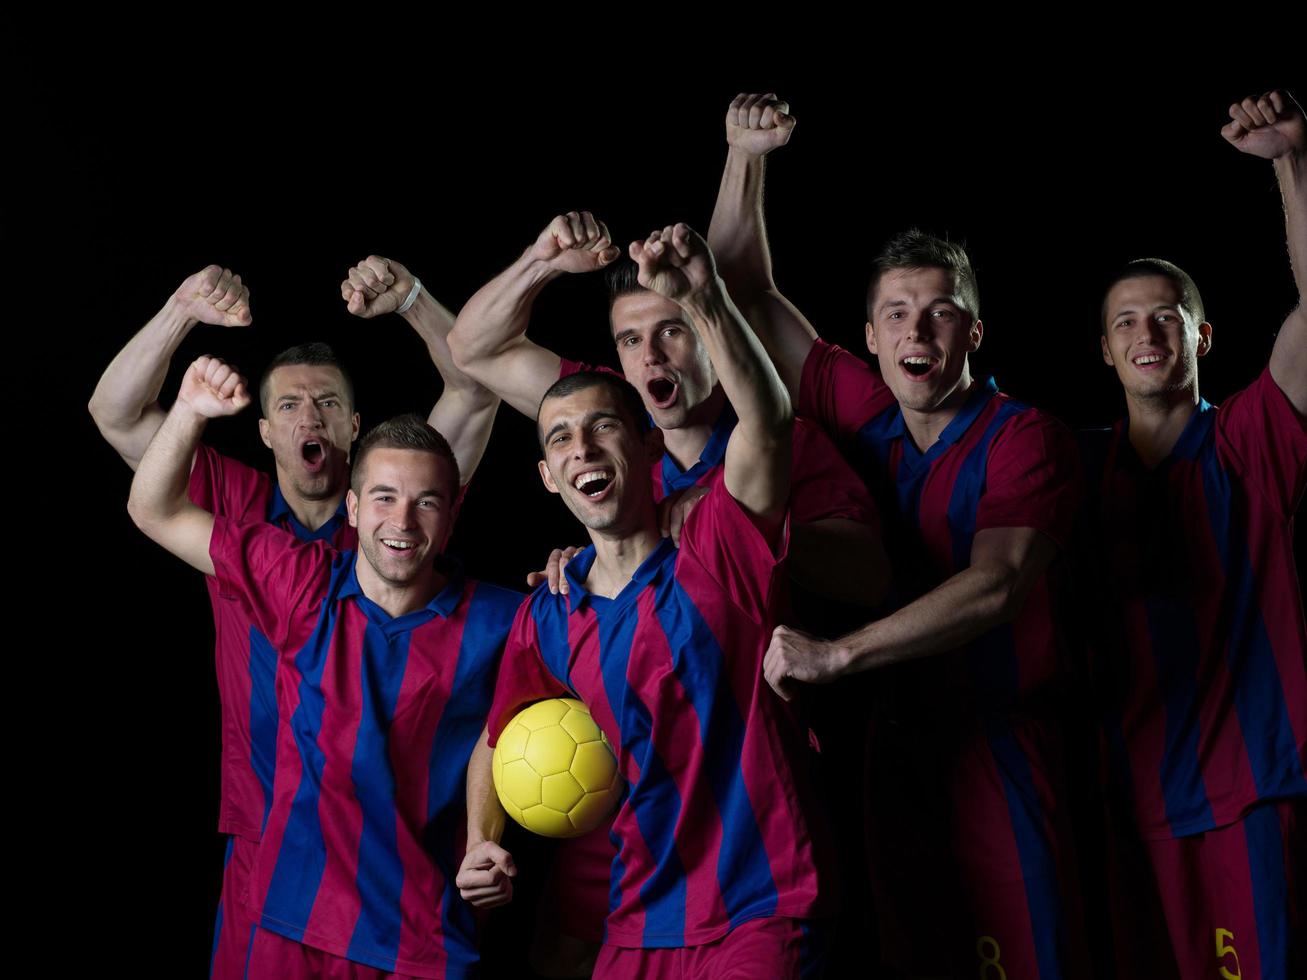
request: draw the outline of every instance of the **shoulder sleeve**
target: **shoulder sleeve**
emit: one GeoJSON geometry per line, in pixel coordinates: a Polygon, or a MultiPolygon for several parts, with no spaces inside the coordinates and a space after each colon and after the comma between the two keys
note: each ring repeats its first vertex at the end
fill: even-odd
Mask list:
{"type": "Polygon", "coordinates": [[[1061,422],[1037,409],[1028,409],[1014,416],[995,436],[988,455],[985,487],[977,507],[976,530],[1003,527],[1032,527],[1050,537],[1063,549],[1069,545],[1081,492],[1081,470],[1078,449],[1073,435],[1061,422]]]}
{"type": "Polygon", "coordinates": [[[836,345],[829,344],[818,337],[805,361],[801,377],[797,411],[815,421],[830,434],[839,437],[851,437],[869,420],[892,406],[894,397],[877,372],[859,358],[836,345]]]}
{"type": "Polygon", "coordinates": [[[619,377],[623,377],[620,371],[601,365],[596,365],[586,362],[576,361],[565,358],[560,358],[560,366],[559,379],[585,371],[591,371],[609,374],[619,377]]]}
{"type": "Polygon", "coordinates": [[[678,562],[691,559],[729,594],[734,603],[759,622],[770,621],[783,578],[789,538],[789,514],[785,518],[778,547],[774,550],[739,504],[726,489],[723,468],[719,468],[712,478],[707,495],[691,511],[682,530],[678,562]]]}
{"type": "Polygon", "coordinates": [[[188,486],[189,500],[217,517],[229,517],[239,521],[263,520],[265,515],[259,512],[266,498],[268,476],[253,468],[219,453],[202,442],[197,448],[188,486]]]}
{"type": "Polygon", "coordinates": [[[1248,484],[1257,488],[1283,518],[1288,519],[1293,515],[1302,499],[1307,479],[1307,419],[1301,418],[1272,377],[1268,366],[1251,386],[1228,399],[1217,409],[1216,430],[1216,448],[1223,465],[1241,475],[1248,484]]]}
{"type": "Polygon", "coordinates": [[[329,581],[333,551],[323,542],[299,542],[291,534],[265,523],[242,523],[229,518],[217,517],[210,543],[210,552],[219,586],[225,593],[237,596],[244,600],[255,625],[279,648],[283,645],[293,623],[308,611],[316,609],[329,581]]]}
{"type": "Polygon", "coordinates": [[[543,659],[532,610],[534,595],[522,602],[517,611],[505,645],[491,709],[487,721],[490,747],[495,747],[499,735],[521,708],[538,700],[554,697],[575,697],[574,693],[549,671],[543,659]]]}
{"type": "Polygon", "coordinates": [[[875,506],[865,485],[818,425],[800,416],[796,418],[793,430],[793,449],[791,498],[792,518],[796,523],[805,524],[833,518],[842,518],[868,525],[880,533],[880,524],[875,506]]]}

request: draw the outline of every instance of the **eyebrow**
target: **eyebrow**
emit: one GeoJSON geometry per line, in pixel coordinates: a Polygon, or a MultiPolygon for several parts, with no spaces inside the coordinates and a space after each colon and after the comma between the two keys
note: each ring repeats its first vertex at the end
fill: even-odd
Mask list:
{"type": "MultiPolygon", "coordinates": [[[[590,425],[601,419],[611,419],[621,423],[623,418],[618,413],[605,410],[598,410],[589,413],[580,420],[580,425],[590,425]]],[[[552,440],[553,436],[560,431],[568,429],[568,423],[564,420],[553,425],[543,439],[547,443],[552,440]]]]}
{"type": "MultiPolygon", "coordinates": [[[[685,327],[687,324],[683,318],[677,317],[662,318],[654,324],[654,330],[658,329],[668,325],[673,325],[685,327]]],[[[613,339],[616,344],[628,336],[637,335],[639,332],[638,328],[627,328],[614,334],[613,339]]]]}
{"type": "MultiPolygon", "coordinates": [[[[379,484],[368,487],[366,492],[370,494],[381,493],[398,493],[398,489],[392,486],[379,484]]],[[[427,489],[418,492],[417,499],[430,496],[444,499],[445,494],[440,489],[427,489]]]]}

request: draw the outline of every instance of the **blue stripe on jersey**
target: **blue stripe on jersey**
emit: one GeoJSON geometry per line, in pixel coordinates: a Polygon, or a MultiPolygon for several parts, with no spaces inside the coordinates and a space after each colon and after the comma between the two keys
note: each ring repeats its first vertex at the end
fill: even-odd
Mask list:
{"type": "MultiPolygon", "coordinates": [[[[614,848],[614,857],[611,865],[608,915],[610,916],[621,905],[622,889],[622,883],[625,873],[625,865],[621,858],[624,839],[617,831],[614,823],[609,831],[609,839],[614,848]]],[[[618,810],[629,794],[629,786],[623,788],[622,795],[618,805],[618,810]]],[[[607,942],[607,928],[608,916],[605,916],[603,942],[607,942]]]]}
{"type": "Polygon", "coordinates": [[[722,825],[722,836],[717,865],[717,882],[733,928],[748,918],[774,914],[778,897],[759,823],[749,798],[741,764],[746,727],[724,666],[725,656],[711,630],[680,583],[670,576],[658,584],[657,616],[668,641],[675,672],[699,719],[701,746],[722,825]]]}
{"type": "MultiPolygon", "coordinates": [[[[566,597],[549,593],[546,586],[541,586],[531,604],[530,611],[536,627],[537,641],[542,661],[551,674],[562,684],[574,691],[570,676],[569,612],[566,597]]],[[[572,561],[583,560],[584,551],[575,557],[572,561]]],[[[592,551],[593,545],[585,550],[592,551]]]]}
{"type": "Polygon", "coordinates": [[[1242,823],[1246,841],[1263,980],[1284,980],[1285,974],[1282,968],[1288,961],[1289,933],[1289,900],[1283,843],[1277,804],[1264,804],[1249,810],[1242,823]]]}
{"type": "Polygon", "coordinates": [[[318,744],[324,709],[321,680],[331,649],[339,605],[334,599],[342,583],[351,573],[355,556],[347,552],[341,554],[333,567],[327,595],[316,628],[292,661],[301,677],[298,687],[299,703],[290,720],[301,759],[301,777],[288,815],[286,828],[274,867],[263,910],[265,923],[270,909],[272,921],[267,926],[287,938],[301,941],[325,868],[326,851],[318,810],[325,755],[318,744]]]}
{"type": "Polygon", "coordinates": [[[461,898],[454,883],[457,874],[456,855],[458,832],[466,820],[465,801],[467,763],[483,728],[492,703],[499,656],[521,598],[519,594],[478,583],[470,599],[449,697],[435,730],[428,771],[428,803],[429,839],[434,845],[434,859],[444,878],[441,913],[448,970],[468,970],[478,962],[476,921],[472,906],[461,898]]]}
{"type": "Polygon", "coordinates": [[[250,752],[251,765],[263,791],[265,804],[259,831],[264,830],[271,810],[278,730],[278,712],[275,687],[277,652],[256,626],[250,625],[248,669],[251,687],[249,710],[250,752]]]}
{"type": "Polygon", "coordinates": [[[617,719],[623,747],[640,766],[640,779],[629,790],[629,801],[642,837],[656,864],[639,893],[645,912],[645,929],[642,945],[651,948],[683,946],[686,900],[686,875],[675,847],[675,830],[682,806],[677,787],[650,739],[652,723],[650,711],[626,680],[637,616],[632,604],[590,596],[599,627],[600,663],[606,695],[617,719]]]}
{"type": "Polygon", "coordinates": [[[881,473],[888,472],[890,448],[894,439],[905,434],[905,429],[901,413],[896,401],[864,424],[858,431],[856,438],[857,442],[862,449],[871,453],[876,465],[873,471],[881,473]]]}
{"type": "MultiPolygon", "coordinates": [[[[361,905],[346,956],[394,972],[401,929],[400,903],[405,873],[398,850],[395,777],[385,738],[395,711],[407,665],[411,630],[393,635],[368,617],[360,661],[360,716],[351,766],[351,779],[362,817],[355,882],[361,905]],[[388,961],[379,965],[378,958],[388,961]]],[[[356,600],[366,613],[366,599],[360,595],[356,600]]]]}
{"type": "Polygon", "coordinates": [[[1258,601],[1257,586],[1247,542],[1247,529],[1230,527],[1234,491],[1226,474],[1221,469],[1210,439],[1204,446],[1201,467],[1209,519],[1225,576],[1227,604],[1220,614],[1229,622],[1229,638],[1225,653],[1228,670],[1232,679],[1235,706],[1258,796],[1307,795],[1307,781],[1298,762],[1297,745],[1272,645],[1258,601]]]}
{"type": "MultiPolygon", "coordinates": [[[[1011,418],[1027,410],[1027,406],[1014,401],[1009,401],[1001,405],[987,425],[976,445],[969,451],[958,472],[950,494],[947,514],[952,540],[953,568],[955,573],[969,567],[979,501],[986,487],[988,457],[991,444],[999,429],[1011,418]]],[[[981,403],[981,409],[987,403],[987,399],[981,403]]]]}
{"type": "MultiPolygon", "coordinates": [[[[212,973],[221,933],[224,916],[223,896],[220,896],[215,919],[214,936],[211,950],[210,965],[210,976],[212,973]]],[[[229,835],[223,862],[224,876],[225,882],[225,871],[231,859],[234,846],[234,835],[229,835]]]]}
{"type": "Polygon", "coordinates": [[[1024,881],[1039,978],[1046,980],[1063,976],[1061,954],[1066,945],[1062,906],[1056,863],[1045,831],[1041,805],[1035,788],[1029,760],[1006,720],[996,716],[985,719],[986,737],[1002,782],[1024,881]]]}
{"type": "Polygon", "coordinates": [[[1192,611],[1187,603],[1160,597],[1151,597],[1143,600],[1159,688],[1165,698],[1165,742],[1159,772],[1168,820],[1178,837],[1191,832],[1197,827],[1212,827],[1212,812],[1199,762],[1198,749],[1200,726],[1196,676],[1199,646],[1199,639],[1192,611]]]}
{"type": "Polygon", "coordinates": [[[696,463],[684,472],[668,452],[663,455],[660,470],[664,496],[697,484],[708,472],[723,462],[730,436],[738,421],[737,415],[727,401],[714,424],[709,438],[696,463]]]}

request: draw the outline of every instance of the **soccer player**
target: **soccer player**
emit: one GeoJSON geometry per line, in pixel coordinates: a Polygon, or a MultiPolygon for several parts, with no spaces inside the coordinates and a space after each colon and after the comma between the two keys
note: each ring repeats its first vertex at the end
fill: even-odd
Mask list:
{"type": "MultiPolygon", "coordinates": [[[[355,549],[358,540],[345,511],[350,449],[360,429],[352,385],[344,367],[324,343],[298,345],[277,356],[267,368],[260,391],[260,434],[274,456],[274,478],[201,444],[197,445],[187,491],[192,502],[218,516],[269,523],[304,541],[324,540],[340,551],[355,549]]],[[[241,864],[231,862],[236,837],[257,843],[269,813],[276,742],[275,653],[241,600],[224,594],[216,578],[206,579],[213,609],[221,727],[221,786],[219,832],[229,835],[223,894],[238,895],[244,886],[235,876],[241,864]]],[[[91,398],[90,411],[105,438],[134,470],[166,414],[156,402],[172,355],[197,323],[244,328],[252,323],[248,287],[227,269],[211,266],[185,279],[163,307],[110,363],[91,398]]],[[[372,255],[350,270],[340,289],[349,311],[365,319],[398,311],[423,338],[446,385],[428,421],[449,436],[464,479],[470,479],[487,443],[499,400],[455,369],[445,342],[453,317],[401,263],[372,255]]],[[[219,902],[214,945],[229,940],[243,946],[250,932],[239,912],[219,902]]]]}
{"type": "Polygon", "coordinates": [[[870,747],[869,846],[884,965],[908,973],[1058,977],[1079,975],[1085,968],[1054,694],[1063,669],[1063,644],[1055,613],[1056,559],[1068,541],[1076,503],[1077,453],[1071,434],[1056,420],[999,392],[993,380],[972,377],[969,358],[983,338],[975,277],[964,249],[915,231],[894,238],[875,261],[868,293],[866,343],[880,370],[821,338],[775,287],[762,216],[763,158],[790,138],[795,119],[775,96],[740,95],[726,112],[728,155],[710,232],[713,250],[729,257],[733,289],[763,339],[800,412],[822,424],[860,468],[898,532],[887,536],[903,601],[898,610],[832,642],[778,626],[765,657],[766,678],[786,698],[804,683],[829,683],[863,670],[884,671],[885,705],[878,711],[870,747]]]}
{"type": "Polygon", "coordinates": [[[569,594],[554,594],[542,585],[523,606],[514,625],[487,730],[469,768],[469,848],[457,881],[465,897],[478,906],[498,905],[511,897],[512,858],[497,844],[505,817],[491,786],[491,747],[520,706],[544,697],[579,694],[610,741],[630,787],[612,825],[618,847],[604,940],[594,977],[798,976],[811,946],[807,919],[829,911],[830,896],[819,887],[820,839],[805,808],[804,739],[798,724],[761,679],[760,658],[768,638],[787,547],[791,409],[780,380],[725,291],[704,241],[682,224],[631,245],[642,286],[678,305],[678,320],[694,328],[739,419],[727,440],[724,465],[682,527],[679,548],[661,534],[646,465],[662,454],[661,430],[648,428],[642,399],[630,385],[610,374],[584,371],[551,385],[539,408],[540,476],[589,530],[592,545],[568,564],[569,594]]]}
{"type": "MultiPolygon", "coordinates": [[[[1266,368],[1252,385],[1215,406],[1200,398],[1197,359],[1210,352],[1214,335],[1196,285],[1181,268],[1156,258],[1131,261],[1110,281],[1101,309],[1103,359],[1117,371],[1128,413],[1089,453],[1086,468],[1094,494],[1090,514],[1098,590],[1090,603],[1098,626],[1095,664],[1109,697],[1107,741],[1112,769],[1122,776],[1134,830],[1144,845],[1179,976],[1288,977],[1307,969],[1301,926],[1291,911],[1303,901],[1307,792],[1307,634],[1293,551],[1292,523],[1307,481],[1307,138],[1302,109],[1287,92],[1275,91],[1234,103],[1222,134],[1238,151],[1271,160],[1282,194],[1298,304],[1283,322],[1266,368]]],[[[1162,936],[1131,936],[1128,922],[1120,922],[1122,946],[1165,946],[1162,936]]]]}
{"type": "Polygon", "coordinates": [[[478,959],[472,911],[452,893],[452,876],[461,856],[466,764],[490,707],[499,656],[520,595],[467,580],[439,558],[453,524],[460,483],[457,460],[444,437],[413,415],[380,424],[361,442],[345,500],[361,553],[338,551],[323,541],[304,542],[269,524],[212,515],[188,499],[188,472],[207,420],[236,413],[251,401],[243,379],[219,360],[202,356],[188,369],[175,402],[139,462],[129,501],[130,515],[148,536],[217,582],[222,595],[241,601],[275,657],[279,701],[272,797],[259,844],[238,837],[229,862],[242,864],[243,892],[225,896],[228,909],[243,905],[253,924],[243,943],[219,943],[213,963],[214,977],[308,978],[330,975],[472,977],[478,959]]]}
{"type": "MultiPolygon", "coordinates": [[[[737,417],[703,343],[679,305],[638,282],[635,264],[621,260],[605,225],[586,211],[557,216],[518,260],[478,291],[460,312],[449,342],[459,367],[534,420],[545,391],[560,377],[589,367],[535,345],[525,335],[533,303],[542,288],[561,275],[607,270],[611,330],[624,376],[639,390],[648,414],[663,434],[664,453],[650,464],[652,481],[663,530],[676,540],[682,521],[720,472],[737,417]]],[[[789,568],[807,612],[822,596],[864,606],[876,605],[886,593],[889,573],[874,506],[864,486],[819,427],[801,418],[793,426],[792,519],[789,568]]],[[[544,908],[547,913],[533,959],[543,969],[564,972],[584,963],[587,948],[601,941],[609,872],[615,854],[603,829],[585,837],[560,843],[544,908]]],[[[567,560],[556,551],[549,571],[564,593],[569,579],[557,571],[567,560]]]]}

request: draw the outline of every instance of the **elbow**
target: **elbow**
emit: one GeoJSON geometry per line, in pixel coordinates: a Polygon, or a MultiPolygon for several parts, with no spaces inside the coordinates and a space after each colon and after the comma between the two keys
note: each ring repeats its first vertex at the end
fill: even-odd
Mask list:
{"type": "Polygon", "coordinates": [[[464,373],[469,373],[474,361],[474,352],[470,350],[465,340],[464,332],[460,331],[458,320],[454,328],[447,336],[447,342],[451,357],[456,367],[464,373]]]}

